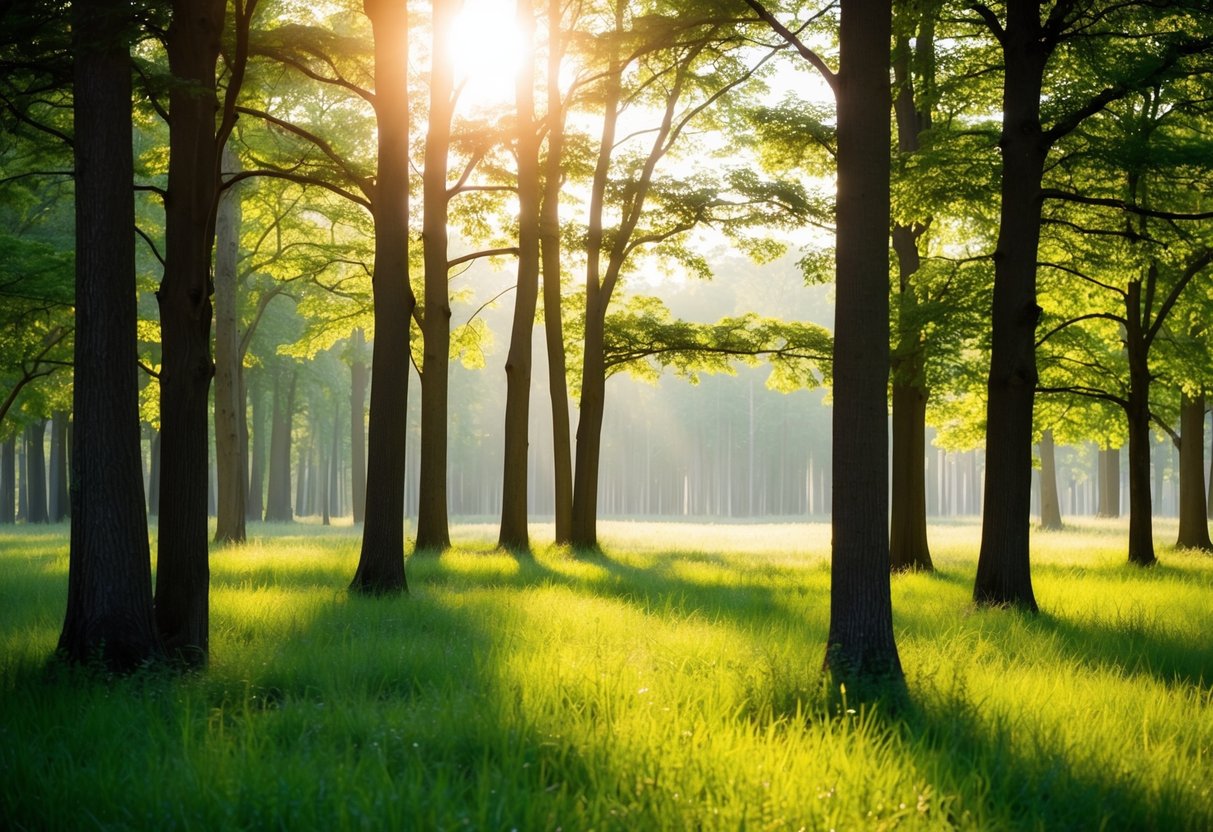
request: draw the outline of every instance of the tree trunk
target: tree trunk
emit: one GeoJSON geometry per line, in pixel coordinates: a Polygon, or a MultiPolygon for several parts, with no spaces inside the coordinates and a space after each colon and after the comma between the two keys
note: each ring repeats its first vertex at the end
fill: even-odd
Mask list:
{"type": "Polygon", "coordinates": [[[326,493],[326,520],[334,516],[340,516],[342,512],[340,496],[340,483],[339,472],[341,464],[340,453],[340,424],[341,407],[339,402],[335,402],[334,409],[334,420],[332,432],[332,441],[330,449],[326,493]]]}
{"type": "Polygon", "coordinates": [[[594,549],[598,547],[596,532],[598,500],[598,485],[605,390],[605,371],[603,357],[603,319],[605,312],[599,309],[599,292],[592,291],[588,294],[586,308],[582,378],[574,473],[571,540],[573,546],[583,549],[594,549]]]}
{"type": "Polygon", "coordinates": [[[834,681],[860,693],[871,684],[899,683],[902,673],[892,627],[889,570],[888,484],[889,268],[888,258],[890,143],[889,53],[891,18],[891,0],[842,0],[840,30],[840,67],[837,90],[838,143],[836,261],[836,304],[834,357],[832,556],[829,633],[824,664],[834,681]]]}
{"type": "Polygon", "coordinates": [[[1205,406],[1204,394],[1192,397],[1182,393],[1180,417],[1181,427],[1179,450],[1180,454],[1179,474],[1180,478],[1178,547],[1200,549],[1206,551],[1213,550],[1213,543],[1210,539],[1206,511],[1206,496],[1203,467],[1205,406]]]}
{"type": "Polygon", "coordinates": [[[517,149],[519,218],[517,287],[509,351],[506,364],[507,390],[505,408],[502,507],[499,546],[526,551],[529,547],[527,520],[529,429],[529,406],[531,389],[533,332],[537,302],[540,252],[538,233],[540,203],[539,134],[535,127],[533,48],[534,40],[534,13],[531,0],[517,0],[517,18],[522,36],[523,66],[516,79],[516,104],[518,123],[517,149]]]}
{"type": "Polygon", "coordinates": [[[152,516],[158,516],[159,512],[160,476],[160,440],[161,435],[159,430],[153,430],[150,441],[149,454],[148,497],[148,514],[152,516]]]}
{"type": "Polygon", "coordinates": [[[351,590],[372,594],[407,592],[404,564],[404,505],[410,341],[410,324],[415,304],[408,273],[408,168],[409,115],[406,71],[408,64],[408,20],[405,5],[389,0],[366,0],[365,11],[374,28],[376,109],[378,132],[378,187],[374,204],[375,256],[372,279],[375,329],[372,358],[365,515],[361,551],[351,590]]]}
{"type": "Polygon", "coordinates": [[[1041,464],[1040,472],[1041,528],[1047,530],[1059,530],[1063,528],[1057,482],[1054,439],[1051,429],[1046,429],[1042,433],[1039,445],[1041,464]]]}
{"type": "Polygon", "coordinates": [[[262,376],[260,371],[254,375],[245,375],[245,379],[249,382],[248,391],[251,408],[251,440],[249,454],[249,477],[246,498],[246,519],[252,521],[261,521],[264,515],[266,435],[269,429],[265,418],[264,393],[260,380],[262,376]]]}
{"type": "Polygon", "coordinates": [[[175,81],[169,89],[170,145],[168,192],[165,202],[165,269],[157,297],[160,305],[162,353],[160,418],[161,422],[161,492],[155,596],[156,620],[165,648],[190,665],[206,663],[209,633],[208,494],[208,392],[214,368],[210,354],[210,260],[213,241],[219,151],[215,135],[217,106],[215,72],[227,4],[219,0],[175,0],[167,40],[169,67],[175,81]]]}
{"type": "Polygon", "coordinates": [[[451,122],[453,111],[453,67],[451,57],[451,24],[460,4],[455,0],[434,0],[434,13],[430,97],[423,177],[423,225],[424,313],[422,323],[423,345],[419,503],[416,550],[442,551],[450,547],[447,500],[448,408],[449,380],[450,316],[447,219],[449,198],[447,177],[451,122]]]}
{"type": "Polygon", "coordinates": [[[1119,448],[1108,448],[1098,450],[1098,471],[1099,493],[1097,517],[1114,518],[1119,517],[1119,448]]]}
{"type": "Polygon", "coordinates": [[[67,412],[57,410],[52,414],[51,431],[49,486],[49,521],[57,523],[69,518],[70,514],[68,471],[68,456],[69,428],[67,412]]]}
{"type": "Polygon", "coordinates": [[[995,255],[991,357],[988,385],[986,442],[987,466],[981,545],[973,597],[978,604],[1013,605],[1033,612],[1037,610],[1031,580],[1029,542],[1031,503],[1031,455],[1034,394],[1037,381],[1035,334],[1041,311],[1036,301],[1036,274],[1041,212],[1040,188],[1048,145],[1040,126],[1040,103],[1043,73],[1048,57],[1036,0],[1008,0],[1006,26],[1002,41],[1005,64],[1003,102],[1000,230],[995,255]]]}
{"type": "Polygon", "coordinates": [[[28,425],[25,430],[25,476],[24,481],[27,494],[27,504],[26,523],[48,523],[50,518],[48,513],[46,463],[44,441],[46,420],[38,419],[28,425]]]}
{"type": "Polygon", "coordinates": [[[136,301],[130,56],[126,43],[129,8],[121,2],[72,3],[75,190],[76,205],[75,322],[70,547],[67,606],[58,649],[72,661],[87,662],[99,659],[112,670],[131,670],[157,656],[161,652],[154,621],[148,536],[144,502],[136,372],[136,301]]]}
{"type": "MultiPolygon", "coordinates": [[[[219,198],[216,222],[216,241],[214,270],[215,350],[214,428],[217,477],[216,526],[215,543],[242,543],[246,538],[247,447],[242,443],[241,416],[245,409],[239,327],[237,268],[242,217],[238,185],[226,189],[219,198]]],[[[223,172],[229,175],[239,170],[239,160],[228,146],[222,152],[223,172]]]]}
{"type": "Polygon", "coordinates": [[[268,485],[265,515],[265,522],[290,522],[293,518],[291,499],[291,437],[297,372],[292,371],[287,390],[282,390],[282,370],[275,375],[272,415],[268,485]]]}
{"type": "Polygon", "coordinates": [[[549,0],[548,12],[549,42],[547,92],[548,142],[539,230],[542,260],[545,332],[552,417],[554,478],[553,483],[555,542],[561,545],[570,543],[572,538],[572,500],[573,496],[572,451],[566,360],[562,318],[559,198],[563,177],[562,166],[565,120],[565,112],[559,85],[560,64],[563,53],[560,0],[549,0]]]}
{"type": "Polygon", "coordinates": [[[1126,353],[1129,369],[1130,383],[1126,412],[1128,427],[1129,461],[1129,562],[1143,566],[1150,566],[1157,562],[1153,544],[1152,507],[1150,472],[1151,464],[1149,420],[1149,393],[1150,375],[1146,335],[1143,331],[1141,301],[1141,281],[1135,280],[1129,282],[1126,297],[1126,353]]]}
{"type": "Polygon", "coordinates": [[[927,537],[925,481],[924,477],[926,392],[915,385],[899,383],[895,378],[892,385],[892,491],[890,546],[891,568],[895,571],[933,570],[927,537]]]}
{"type": "Polygon", "coordinates": [[[0,524],[14,524],[16,519],[16,446],[15,437],[10,436],[0,444],[0,524]]]}
{"type": "Polygon", "coordinates": [[[365,419],[368,370],[365,360],[365,337],[362,329],[357,327],[352,334],[350,343],[351,357],[351,483],[353,520],[355,524],[363,524],[365,517],[366,473],[366,448],[365,419]]]}

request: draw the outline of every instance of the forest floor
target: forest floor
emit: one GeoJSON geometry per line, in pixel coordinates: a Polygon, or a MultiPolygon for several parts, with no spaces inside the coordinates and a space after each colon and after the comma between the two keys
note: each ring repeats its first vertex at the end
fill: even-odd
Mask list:
{"type": "MultiPolygon", "coordinates": [[[[550,546],[523,558],[493,551],[494,529],[486,524],[456,527],[457,550],[409,560],[409,596],[368,600],[345,591],[358,557],[358,534],[350,526],[253,526],[249,545],[212,550],[211,667],[184,677],[156,669],[119,679],[49,661],[62,623],[68,566],[66,526],[0,531],[0,827],[8,829],[472,829],[483,830],[812,829],[1213,829],[1213,556],[1171,549],[1175,524],[1158,523],[1160,565],[1146,571],[1126,565],[1124,522],[1076,521],[1066,532],[1033,534],[1034,581],[1041,614],[975,609],[970,600],[979,528],[970,520],[934,525],[931,537],[937,572],[893,577],[894,619],[909,695],[895,707],[831,701],[820,672],[828,619],[828,524],[603,523],[604,555],[578,558],[550,546]]],[[[550,528],[535,526],[534,539],[550,540],[550,528]]]]}

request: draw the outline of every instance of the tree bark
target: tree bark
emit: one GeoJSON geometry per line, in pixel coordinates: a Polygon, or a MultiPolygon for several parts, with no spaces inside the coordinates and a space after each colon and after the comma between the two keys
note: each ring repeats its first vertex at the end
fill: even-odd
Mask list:
{"type": "MultiPolygon", "coordinates": [[[[220,195],[217,209],[214,276],[215,332],[215,361],[214,422],[217,477],[217,513],[215,543],[240,543],[245,541],[247,470],[246,450],[241,441],[241,414],[245,408],[240,345],[237,276],[241,215],[239,188],[232,185],[220,195]]],[[[222,152],[223,173],[230,174],[239,171],[239,160],[228,146],[222,152]]]]}
{"type": "Polygon", "coordinates": [[[842,0],[840,30],[840,64],[837,93],[838,132],[835,331],[834,360],[832,553],[830,619],[825,665],[834,682],[861,693],[871,685],[898,684],[902,672],[893,633],[889,573],[887,412],[889,367],[889,289],[888,234],[890,214],[890,124],[889,57],[891,21],[891,0],[842,0]]]}
{"type": "Polygon", "coordinates": [[[352,334],[350,343],[351,357],[351,485],[353,520],[355,524],[363,524],[365,517],[366,474],[366,444],[365,419],[368,370],[365,360],[365,337],[362,329],[357,327],[352,334]]]}
{"type": "Polygon", "coordinates": [[[11,436],[0,443],[0,524],[14,524],[16,520],[16,447],[15,437],[11,436]]]}
{"type": "Polygon", "coordinates": [[[1108,518],[1115,518],[1120,516],[1119,507],[1120,492],[1119,483],[1119,448],[1100,448],[1098,455],[1098,470],[1099,494],[1097,516],[1108,518]]]}
{"type": "Polygon", "coordinates": [[[76,269],[71,500],[72,504],[67,607],[57,648],[72,661],[85,662],[99,658],[111,670],[128,671],[160,655],[160,646],[155,627],[140,445],[136,364],[136,302],[130,60],[126,35],[130,9],[121,2],[72,3],[75,190],[76,206],[76,269]]]}
{"type": "Polygon", "coordinates": [[[532,345],[538,294],[539,262],[539,216],[541,196],[539,160],[539,135],[535,125],[533,49],[535,24],[532,0],[517,0],[517,15],[522,41],[523,65],[516,78],[516,105],[518,124],[517,148],[519,219],[517,282],[510,345],[506,364],[507,390],[505,408],[502,508],[499,544],[506,549],[529,550],[527,503],[528,487],[529,411],[532,369],[532,345]]]}
{"type": "Polygon", "coordinates": [[[378,131],[378,186],[374,201],[375,257],[372,278],[375,331],[372,355],[365,517],[359,562],[350,589],[369,594],[407,592],[404,562],[404,505],[410,341],[410,324],[415,304],[408,273],[408,169],[409,117],[407,80],[408,50],[408,19],[405,5],[389,0],[367,0],[364,7],[374,31],[376,99],[375,103],[378,131]]]}
{"type": "Polygon", "coordinates": [[[49,522],[57,523],[69,518],[70,514],[68,479],[68,454],[67,449],[69,437],[68,412],[56,410],[52,415],[51,426],[49,485],[49,502],[48,506],[49,522]]]}
{"type": "Polygon", "coordinates": [[[1042,433],[1039,445],[1041,464],[1040,472],[1041,528],[1047,530],[1059,530],[1063,528],[1057,482],[1054,439],[1051,429],[1046,429],[1042,433]]]}
{"type": "Polygon", "coordinates": [[[895,378],[892,385],[892,473],[890,541],[891,567],[894,571],[929,571],[933,569],[927,537],[925,475],[924,476],[926,391],[912,384],[899,383],[895,378]]]}
{"type": "Polygon", "coordinates": [[[246,388],[251,412],[251,438],[248,456],[249,463],[248,486],[246,494],[246,521],[261,521],[264,513],[266,434],[268,430],[265,418],[264,393],[260,380],[263,374],[259,371],[255,374],[244,376],[248,384],[246,388]]]}
{"type": "Polygon", "coordinates": [[[169,89],[170,151],[165,223],[165,269],[159,292],[162,343],[161,396],[161,492],[155,596],[156,619],[165,648],[193,666],[205,664],[208,651],[209,623],[208,505],[208,429],[209,388],[214,368],[210,353],[210,268],[220,151],[215,134],[217,106],[215,73],[226,7],[222,0],[174,0],[167,42],[170,71],[176,80],[169,89]]]}
{"type": "Polygon", "coordinates": [[[1038,609],[1031,582],[1029,543],[1033,405],[1037,379],[1035,335],[1041,311],[1036,301],[1036,274],[1041,212],[1040,190],[1048,144],[1040,125],[1040,103],[1043,74],[1049,53],[1039,17],[1040,4],[1035,0],[1008,0],[1006,25],[1002,38],[1004,61],[1000,229],[995,255],[991,357],[988,385],[986,442],[987,466],[981,545],[973,597],[978,604],[1016,606],[1034,612],[1038,609]]]}
{"type": "Polygon", "coordinates": [[[341,412],[340,402],[334,402],[334,419],[332,433],[332,441],[330,449],[326,493],[326,516],[330,518],[334,516],[340,516],[342,512],[340,493],[340,481],[339,472],[341,464],[340,452],[341,412]]]}
{"type": "Polygon", "coordinates": [[[1143,566],[1150,566],[1157,562],[1153,541],[1151,482],[1150,477],[1151,461],[1149,421],[1149,393],[1150,375],[1146,334],[1143,329],[1141,280],[1129,281],[1126,297],[1126,352],[1130,381],[1126,412],[1128,430],[1129,462],[1129,562],[1143,566]]]}
{"type": "Polygon", "coordinates": [[[450,547],[447,496],[447,468],[449,407],[450,316],[447,217],[450,197],[447,182],[451,122],[453,114],[454,77],[451,56],[452,21],[460,4],[457,0],[434,0],[434,13],[430,97],[423,177],[423,230],[424,310],[421,327],[423,338],[423,362],[421,376],[421,434],[419,498],[416,550],[442,551],[450,547]]]}
{"type": "Polygon", "coordinates": [[[159,430],[152,430],[149,447],[148,504],[148,514],[152,516],[158,516],[159,512],[160,477],[160,449],[161,435],[159,430]]]}
{"type": "Polygon", "coordinates": [[[26,523],[49,523],[50,519],[48,511],[47,490],[46,461],[44,442],[46,421],[39,418],[25,427],[25,476],[24,481],[27,494],[27,504],[26,523]]]}
{"type": "Polygon", "coordinates": [[[1209,536],[1204,475],[1204,439],[1205,399],[1203,393],[1192,398],[1184,392],[1181,399],[1179,448],[1180,456],[1179,474],[1180,478],[1178,547],[1213,551],[1213,543],[1209,536]]]}
{"type": "Polygon", "coordinates": [[[287,389],[282,389],[282,370],[275,375],[272,417],[268,486],[265,515],[265,522],[289,522],[293,520],[291,497],[291,437],[297,372],[292,371],[287,389]]]}
{"type": "MultiPolygon", "coordinates": [[[[240,343],[237,276],[241,215],[239,186],[231,186],[219,196],[216,223],[216,241],[214,270],[215,356],[214,426],[217,479],[216,522],[215,543],[241,543],[246,539],[247,448],[242,446],[241,415],[245,409],[240,343]]],[[[224,174],[231,174],[239,171],[239,160],[228,146],[221,153],[224,174]]]]}
{"type": "Polygon", "coordinates": [[[566,109],[560,95],[559,76],[563,49],[561,0],[549,0],[548,11],[549,41],[547,90],[548,142],[539,230],[541,241],[545,334],[548,365],[549,397],[551,401],[553,442],[553,485],[555,542],[560,545],[569,544],[572,538],[572,503],[573,495],[572,450],[566,359],[562,317],[559,200],[563,176],[562,166],[566,109]]]}

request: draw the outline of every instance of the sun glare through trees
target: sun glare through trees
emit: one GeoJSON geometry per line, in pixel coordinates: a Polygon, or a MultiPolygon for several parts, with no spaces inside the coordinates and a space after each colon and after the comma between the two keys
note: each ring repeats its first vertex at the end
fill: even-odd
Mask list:
{"type": "Polygon", "coordinates": [[[1213,57],[1208,0],[994,0],[325,0],[34,0],[0,7],[0,819],[4,828],[798,829],[1213,829],[1209,633],[1213,628],[1213,429],[1213,57]]]}

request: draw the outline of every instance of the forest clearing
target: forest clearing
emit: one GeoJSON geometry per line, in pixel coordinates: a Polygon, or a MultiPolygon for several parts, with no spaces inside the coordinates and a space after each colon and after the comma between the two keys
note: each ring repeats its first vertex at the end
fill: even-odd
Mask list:
{"type": "MultiPolygon", "coordinates": [[[[1034,575],[1042,613],[974,607],[970,594],[979,526],[971,519],[931,525],[937,571],[892,577],[894,624],[907,679],[907,700],[870,706],[828,700],[820,664],[828,624],[829,524],[704,524],[604,522],[602,554],[575,558],[567,550],[540,544],[530,558],[494,551],[491,527],[454,525],[455,549],[410,559],[410,596],[369,600],[345,589],[359,541],[352,527],[255,526],[248,545],[212,551],[212,658],[206,673],[181,675],[156,669],[113,678],[45,660],[54,650],[65,601],[67,549],[63,526],[0,533],[0,812],[11,829],[953,829],[1204,829],[1213,824],[1213,710],[1210,705],[1213,557],[1163,546],[1175,522],[1158,523],[1163,564],[1147,572],[1123,562],[1123,521],[1084,519],[1062,532],[1033,532],[1034,575]]],[[[551,526],[536,525],[535,540],[551,539],[551,526]]]]}

